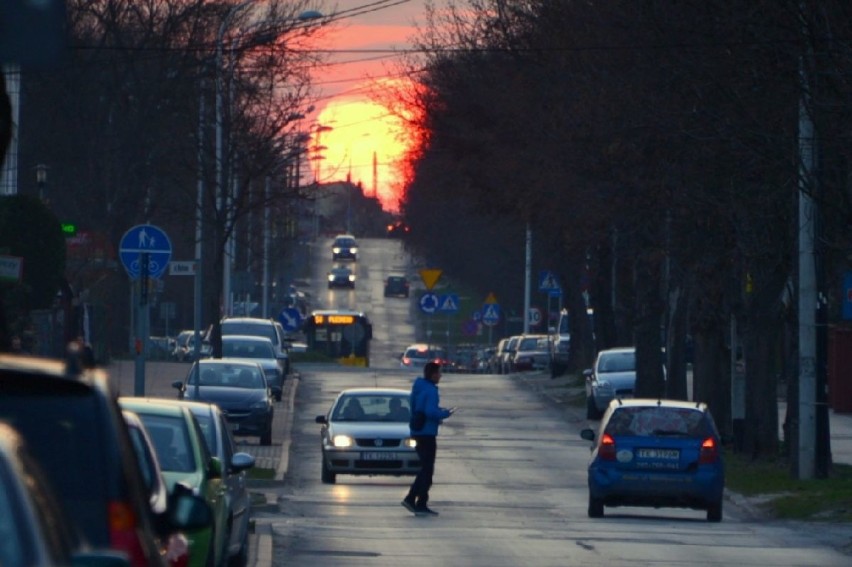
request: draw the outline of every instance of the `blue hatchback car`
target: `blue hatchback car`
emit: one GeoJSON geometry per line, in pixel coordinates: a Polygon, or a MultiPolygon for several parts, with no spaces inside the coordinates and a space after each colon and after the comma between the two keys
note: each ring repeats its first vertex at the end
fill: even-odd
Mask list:
{"type": "Polygon", "coordinates": [[[581,430],[581,437],[592,442],[592,459],[588,468],[588,483],[589,489],[588,516],[594,518],[603,516],[605,506],[677,507],[705,510],[709,522],[720,522],[722,517],[725,477],[720,436],[706,404],[701,403],[658,399],[616,399],[611,402],[602,419],[597,433],[591,429],[581,430]]]}

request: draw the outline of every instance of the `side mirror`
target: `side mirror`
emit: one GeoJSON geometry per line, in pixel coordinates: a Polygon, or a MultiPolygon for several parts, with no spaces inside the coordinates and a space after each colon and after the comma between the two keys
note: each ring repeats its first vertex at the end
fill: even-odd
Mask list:
{"type": "Polygon", "coordinates": [[[327,424],[328,422],[327,417],[324,415],[320,415],[315,418],[315,422],[319,424],[327,424]]]}
{"type": "Polygon", "coordinates": [[[256,462],[255,457],[245,452],[238,452],[233,455],[231,460],[230,469],[231,472],[236,473],[246,470],[255,466],[256,462]]]}
{"type": "Polygon", "coordinates": [[[592,369],[585,369],[582,374],[585,378],[589,378],[591,377],[593,373],[592,369]]]}
{"type": "Polygon", "coordinates": [[[586,428],[580,431],[580,437],[585,440],[589,441],[594,442],[595,438],[595,431],[590,428],[586,428]]]}

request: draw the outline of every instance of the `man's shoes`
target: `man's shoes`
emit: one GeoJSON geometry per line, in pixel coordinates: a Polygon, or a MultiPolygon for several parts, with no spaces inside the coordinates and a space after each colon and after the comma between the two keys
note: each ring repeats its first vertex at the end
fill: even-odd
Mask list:
{"type": "Polygon", "coordinates": [[[422,516],[420,517],[429,516],[438,516],[439,514],[438,512],[431,509],[427,506],[418,506],[414,508],[414,512],[416,516],[422,516]]]}
{"type": "Polygon", "coordinates": [[[403,499],[400,504],[410,512],[416,514],[417,514],[417,512],[414,503],[409,501],[405,499],[403,499]]]}

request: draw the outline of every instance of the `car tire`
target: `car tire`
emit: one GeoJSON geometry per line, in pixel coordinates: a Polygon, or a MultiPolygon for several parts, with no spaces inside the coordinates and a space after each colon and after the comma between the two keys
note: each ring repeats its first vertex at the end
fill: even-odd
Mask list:
{"type": "Polygon", "coordinates": [[[599,420],[601,417],[601,412],[599,412],[592,396],[587,396],[587,412],[586,418],[589,420],[599,420]]]}
{"type": "Polygon", "coordinates": [[[329,469],[323,455],[322,460],[322,464],[321,479],[322,483],[327,484],[336,484],[336,474],[329,469]]]}
{"type": "Polygon", "coordinates": [[[708,506],[707,511],[707,522],[721,522],[722,518],[723,503],[721,497],[719,500],[712,503],[708,506]]]}
{"type": "Polygon", "coordinates": [[[603,499],[593,498],[590,493],[588,504],[588,516],[591,518],[600,518],[604,516],[604,506],[603,499]]]}
{"type": "Polygon", "coordinates": [[[268,446],[272,444],[272,422],[267,427],[266,431],[260,436],[260,444],[264,446],[268,446]]]}

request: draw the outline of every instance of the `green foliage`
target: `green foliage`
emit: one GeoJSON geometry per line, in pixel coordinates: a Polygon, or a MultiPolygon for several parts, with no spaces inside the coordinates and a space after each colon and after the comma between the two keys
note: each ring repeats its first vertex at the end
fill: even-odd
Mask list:
{"type": "Polygon", "coordinates": [[[833,466],[828,478],[822,479],[799,480],[792,477],[789,463],[782,459],[756,461],[745,458],[741,455],[728,452],[725,456],[727,488],[742,495],[761,501],[761,508],[773,517],[785,519],[821,521],[852,522],[852,466],[839,464],[833,466]]]}
{"type": "Polygon", "coordinates": [[[48,307],[52,303],[64,273],[66,258],[66,246],[60,223],[54,214],[40,200],[24,195],[15,195],[0,198],[0,248],[6,254],[23,258],[23,282],[4,285],[4,296],[11,322],[31,310],[48,307]]]}

